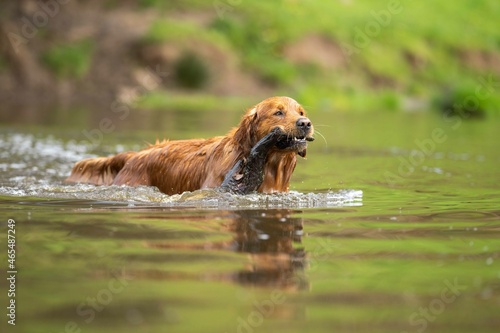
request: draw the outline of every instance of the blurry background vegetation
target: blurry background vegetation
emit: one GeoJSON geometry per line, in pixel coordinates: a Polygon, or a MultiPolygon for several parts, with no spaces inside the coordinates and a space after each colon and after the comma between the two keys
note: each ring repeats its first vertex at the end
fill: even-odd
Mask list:
{"type": "MultiPolygon", "coordinates": [[[[0,95],[2,120],[38,121],[55,110],[62,113],[84,108],[97,119],[114,105],[123,104],[138,110],[231,110],[237,113],[266,97],[273,95],[289,95],[314,111],[351,112],[445,110],[475,94],[481,78],[493,80],[499,89],[500,57],[499,2],[495,0],[429,1],[395,0],[398,13],[390,13],[392,0],[281,1],[217,0],[70,1],[61,5],[55,0],[42,1],[22,0],[1,3],[0,95]],[[41,11],[49,14],[45,23],[41,11]],[[42,7],[44,2],[53,12],[42,7]]],[[[496,91],[471,111],[482,116],[499,112],[500,94],[496,91]]]]}

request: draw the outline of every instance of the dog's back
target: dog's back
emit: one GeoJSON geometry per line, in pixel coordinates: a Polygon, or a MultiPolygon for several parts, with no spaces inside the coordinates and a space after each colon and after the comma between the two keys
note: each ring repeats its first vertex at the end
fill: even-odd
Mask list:
{"type": "Polygon", "coordinates": [[[228,170],[236,163],[236,159],[240,158],[229,139],[225,137],[216,137],[209,139],[199,139],[158,142],[138,152],[128,152],[109,157],[101,157],[86,159],[75,164],[70,175],[65,181],[69,183],[85,183],[99,185],[122,185],[137,186],[142,185],[158,187],[161,191],[167,194],[181,193],[185,191],[191,191],[205,187],[215,187],[219,186],[228,170]]]}

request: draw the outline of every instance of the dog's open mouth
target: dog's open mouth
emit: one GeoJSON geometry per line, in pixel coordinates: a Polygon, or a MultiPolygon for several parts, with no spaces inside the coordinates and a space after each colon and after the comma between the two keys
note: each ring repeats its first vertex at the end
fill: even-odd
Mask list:
{"type": "Polygon", "coordinates": [[[304,157],[306,156],[307,146],[307,141],[314,141],[314,137],[311,136],[309,137],[304,136],[300,137],[295,136],[293,137],[287,136],[283,136],[276,142],[276,147],[281,150],[288,150],[295,151],[299,156],[304,157]]]}

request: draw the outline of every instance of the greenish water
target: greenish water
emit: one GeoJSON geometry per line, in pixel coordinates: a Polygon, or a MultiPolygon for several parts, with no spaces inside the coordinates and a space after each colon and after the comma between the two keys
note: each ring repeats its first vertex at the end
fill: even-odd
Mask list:
{"type": "Polygon", "coordinates": [[[162,126],[153,116],[120,124],[93,147],[80,131],[62,126],[15,126],[0,128],[0,198],[3,275],[7,270],[7,221],[15,220],[16,240],[16,327],[7,325],[8,283],[2,277],[2,332],[416,332],[498,332],[500,325],[500,152],[500,119],[461,122],[426,114],[395,114],[351,115],[320,113],[309,115],[326,140],[319,136],[309,147],[307,160],[299,160],[292,182],[292,194],[282,195],[223,196],[208,190],[168,197],[151,188],[103,187],[61,184],[74,162],[85,157],[138,148],[160,136],[176,138],[216,135],[226,132],[240,115],[231,115],[218,122],[212,115],[187,113],[162,126]]]}

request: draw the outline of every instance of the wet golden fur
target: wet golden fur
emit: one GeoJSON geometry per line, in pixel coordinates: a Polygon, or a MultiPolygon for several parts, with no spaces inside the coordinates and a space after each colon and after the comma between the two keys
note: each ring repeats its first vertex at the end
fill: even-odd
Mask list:
{"type": "MultiPolygon", "coordinates": [[[[271,97],[256,105],[245,113],[239,125],[226,135],[207,139],[180,140],[158,142],[138,152],[125,152],[109,157],[90,158],[76,163],[66,181],[102,185],[127,185],[131,186],[146,185],[157,186],[161,192],[172,194],[204,188],[212,188],[220,186],[227,172],[234,166],[237,161],[247,156],[254,145],[274,128],[278,126],[291,137],[298,135],[296,125],[298,119],[305,116],[305,111],[296,101],[288,97],[271,97]],[[284,113],[279,116],[275,115],[278,109],[284,113]]],[[[276,148],[269,152],[264,169],[264,179],[258,191],[263,193],[284,192],[288,191],[290,178],[295,168],[297,152],[288,150],[280,150],[276,148]]]]}

